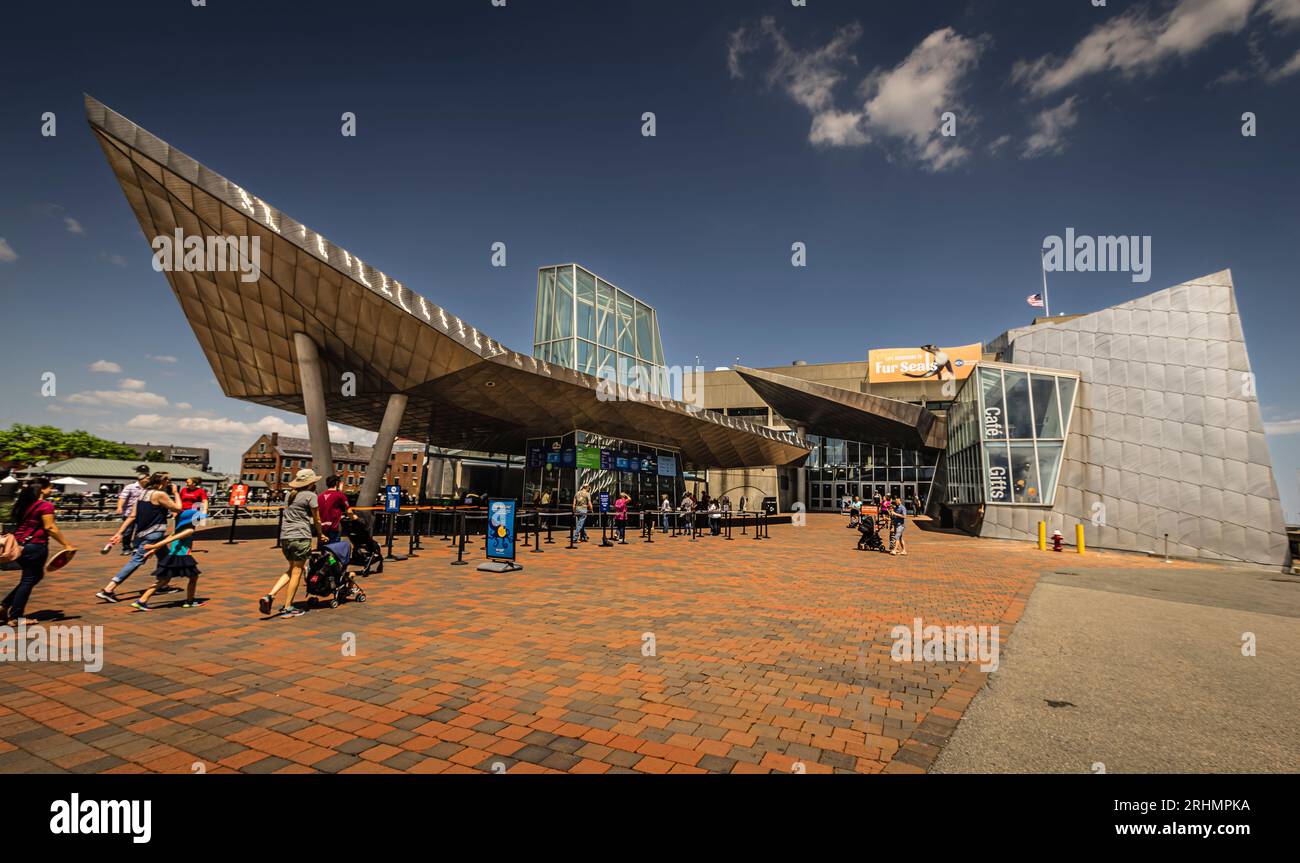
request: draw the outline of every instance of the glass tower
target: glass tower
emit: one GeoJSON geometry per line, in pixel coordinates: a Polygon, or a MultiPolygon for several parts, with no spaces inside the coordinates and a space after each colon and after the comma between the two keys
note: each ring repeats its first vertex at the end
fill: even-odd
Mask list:
{"type": "Polygon", "coordinates": [[[539,268],[535,322],[534,355],[539,359],[656,394],[666,394],[663,350],[655,309],[575,263],[539,268]]]}

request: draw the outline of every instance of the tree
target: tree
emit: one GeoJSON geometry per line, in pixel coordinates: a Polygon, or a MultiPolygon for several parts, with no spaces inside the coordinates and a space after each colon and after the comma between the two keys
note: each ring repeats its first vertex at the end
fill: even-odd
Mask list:
{"type": "Polygon", "coordinates": [[[6,431],[0,431],[0,461],[15,465],[27,466],[39,461],[55,461],[78,457],[135,460],[138,456],[135,450],[127,446],[100,438],[82,430],[67,432],[53,426],[37,426],[15,423],[6,431]]]}
{"type": "Polygon", "coordinates": [[[143,460],[147,462],[161,462],[166,460],[165,454],[161,450],[153,449],[144,453],[143,460]]]}

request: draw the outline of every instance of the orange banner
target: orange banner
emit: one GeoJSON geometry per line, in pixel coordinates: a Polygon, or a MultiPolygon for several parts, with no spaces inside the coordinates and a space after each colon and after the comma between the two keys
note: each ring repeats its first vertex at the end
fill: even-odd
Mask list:
{"type": "MultiPolygon", "coordinates": [[[[946,372],[940,377],[934,354],[919,348],[875,349],[869,351],[869,382],[874,383],[948,379],[946,372]]],[[[982,344],[977,343],[964,346],[940,349],[952,366],[953,379],[960,380],[967,377],[982,355],[982,344]]]]}

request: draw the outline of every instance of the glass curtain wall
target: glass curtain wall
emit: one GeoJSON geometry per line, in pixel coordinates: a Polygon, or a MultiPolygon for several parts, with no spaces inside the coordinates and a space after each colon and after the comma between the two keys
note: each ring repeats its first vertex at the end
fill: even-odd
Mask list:
{"type": "Polygon", "coordinates": [[[533,356],[545,361],[613,380],[624,386],[635,386],[654,394],[672,395],[667,390],[662,343],[655,310],[651,307],[576,264],[539,268],[533,356]]]}
{"type": "Polygon", "coordinates": [[[981,364],[963,387],[949,415],[949,440],[947,452],[949,504],[975,504],[1052,506],[1078,381],[1076,377],[1009,366],[981,364]]]}
{"type": "Polygon", "coordinates": [[[676,507],[685,492],[682,464],[679,452],[675,449],[602,436],[579,430],[562,436],[528,439],[523,500],[530,506],[547,496],[552,507],[570,508],[576,492],[583,484],[589,484],[594,498],[602,491],[608,491],[612,498],[625,490],[631,497],[631,510],[657,509],[662,495],[667,493],[676,507]]]}
{"type": "Polygon", "coordinates": [[[807,435],[811,453],[806,465],[807,471],[809,509],[815,511],[839,511],[845,494],[871,500],[875,495],[904,497],[912,507],[919,501],[922,509],[927,507],[939,452],[928,453],[836,438],[807,435]]]}

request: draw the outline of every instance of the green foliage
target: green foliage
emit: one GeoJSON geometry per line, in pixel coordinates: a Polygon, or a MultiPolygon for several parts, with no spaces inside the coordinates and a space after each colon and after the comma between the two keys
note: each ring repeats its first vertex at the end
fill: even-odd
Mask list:
{"type": "Polygon", "coordinates": [[[165,454],[160,450],[153,449],[148,451],[144,454],[143,459],[146,462],[160,462],[166,460],[165,454]]]}
{"type": "Polygon", "coordinates": [[[138,458],[137,452],[132,448],[94,436],[83,430],[65,431],[53,426],[36,426],[14,423],[8,431],[0,431],[0,460],[23,466],[27,466],[39,461],[56,461],[78,457],[133,460],[138,458]]]}

